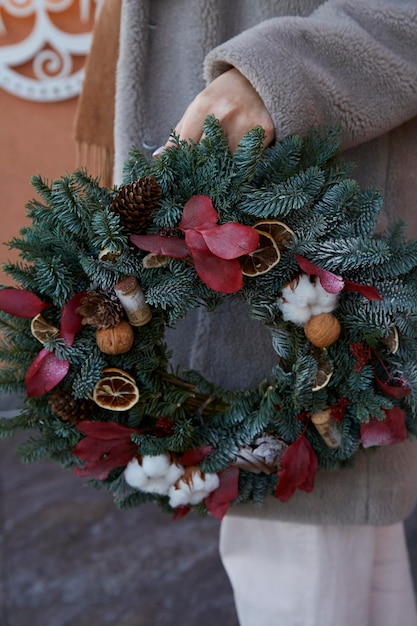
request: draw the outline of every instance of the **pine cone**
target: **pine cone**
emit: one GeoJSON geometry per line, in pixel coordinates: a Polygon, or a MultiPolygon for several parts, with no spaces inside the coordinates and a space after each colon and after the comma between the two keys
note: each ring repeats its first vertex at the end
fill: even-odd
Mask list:
{"type": "Polygon", "coordinates": [[[117,214],[123,227],[127,232],[139,234],[145,230],[151,220],[151,215],[158,205],[162,195],[162,190],[154,177],[149,177],[145,176],[130,184],[120,188],[117,196],[110,206],[110,210],[117,214]]]}
{"type": "Polygon", "coordinates": [[[80,305],[75,311],[82,316],[82,325],[88,324],[98,329],[110,328],[116,326],[121,320],[123,313],[123,308],[118,298],[113,292],[109,292],[102,290],[96,290],[88,293],[85,297],[81,299],[80,305]]]}
{"type": "Polygon", "coordinates": [[[252,446],[245,446],[240,449],[233,463],[240,468],[257,474],[262,472],[266,474],[270,474],[274,472],[279,465],[281,456],[288,446],[283,440],[273,435],[266,434],[257,438],[252,446]]]}
{"type": "Polygon", "coordinates": [[[73,397],[70,390],[66,389],[56,390],[50,398],[49,403],[52,412],[63,420],[72,424],[75,424],[84,419],[90,418],[94,408],[94,404],[91,400],[81,399],[77,399],[73,397]]]}

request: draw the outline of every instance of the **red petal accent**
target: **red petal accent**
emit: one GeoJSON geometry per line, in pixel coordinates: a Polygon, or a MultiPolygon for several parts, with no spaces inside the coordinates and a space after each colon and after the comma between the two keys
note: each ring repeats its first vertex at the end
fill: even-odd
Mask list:
{"type": "Polygon", "coordinates": [[[317,457],[310,443],[304,434],[288,447],[281,458],[281,468],[278,472],[279,482],[276,489],[276,497],[280,500],[284,502],[288,501],[292,496],[297,488],[309,493],[313,490],[315,477],[318,466],[318,462],[317,457]]]}
{"type": "Polygon", "coordinates": [[[186,244],[191,252],[195,251],[201,251],[207,253],[211,253],[204,239],[203,235],[199,231],[190,229],[185,232],[185,240],[186,244]]]}
{"type": "Polygon", "coordinates": [[[359,293],[369,300],[383,300],[383,299],[375,288],[371,286],[359,284],[348,280],[344,280],[342,277],[332,273],[312,263],[300,255],[296,255],[296,259],[298,264],[303,271],[309,274],[317,275],[323,288],[329,293],[335,294],[340,292],[342,289],[359,293]]]}
{"type": "Polygon", "coordinates": [[[191,508],[188,506],[183,505],[185,506],[180,506],[175,509],[175,512],[172,518],[173,522],[183,518],[184,517],[190,512],[191,508]]]}
{"type": "Polygon", "coordinates": [[[130,441],[130,435],[136,433],[140,433],[140,430],[132,427],[128,427],[115,422],[103,422],[97,421],[83,420],[74,427],[78,430],[88,436],[95,439],[106,440],[125,439],[130,441]]]}
{"type": "Polygon", "coordinates": [[[365,345],[359,342],[355,342],[350,344],[349,348],[351,353],[357,361],[357,363],[354,367],[354,372],[360,372],[363,367],[370,361],[371,357],[371,350],[369,345],[365,345]]]}
{"type": "MultiPolygon", "coordinates": [[[[90,437],[85,437],[79,441],[71,452],[81,460],[91,462],[100,460],[112,450],[116,446],[122,443],[126,443],[119,439],[113,439],[103,440],[90,437]]],[[[128,439],[127,444],[130,443],[128,439]]]]}
{"type": "Polygon", "coordinates": [[[85,290],[74,295],[67,304],[63,308],[61,316],[60,335],[68,345],[72,345],[76,333],[80,331],[82,327],[82,316],[75,312],[79,306],[82,298],[87,294],[85,290]]]}
{"type": "Polygon", "coordinates": [[[206,230],[198,229],[211,252],[222,259],[233,259],[256,250],[259,244],[259,235],[254,228],[240,224],[232,222],[206,230]]]}
{"type": "Polygon", "coordinates": [[[396,377],[391,376],[386,382],[382,381],[376,374],[374,374],[376,382],[385,395],[391,398],[397,399],[401,399],[407,396],[411,391],[411,389],[406,379],[400,376],[396,377]]]}
{"type": "Polygon", "coordinates": [[[7,288],[0,291],[0,310],[4,312],[18,317],[27,318],[31,318],[39,314],[43,310],[50,305],[42,301],[34,294],[28,290],[12,288],[7,288]]]}
{"type": "Polygon", "coordinates": [[[243,279],[240,265],[238,259],[227,260],[221,259],[208,252],[202,252],[198,250],[191,250],[196,272],[201,280],[209,287],[213,290],[223,293],[234,293],[243,287],[243,279]]]}
{"type": "Polygon", "coordinates": [[[189,250],[184,240],[177,237],[172,237],[156,234],[151,235],[130,235],[130,241],[139,248],[146,251],[167,256],[174,258],[184,258],[189,255],[189,250]]]}
{"type": "Polygon", "coordinates": [[[342,397],[337,400],[336,404],[331,406],[331,416],[336,422],[341,423],[342,421],[348,405],[349,405],[349,399],[342,397]]]}
{"type": "Polygon", "coordinates": [[[74,473],[80,477],[92,477],[102,480],[106,478],[111,470],[117,467],[124,467],[135,455],[137,451],[137,445],[131,441],[131,434],[140,432],[140,430],[122,425],[114,422],[98,422],[86,420],[76,425],[76,429],[88,436],[79,441],[72,451],[80,460],[88,462],[84,468],[73,468],[74,473]]]}
{"type": "Polygon", "coordinates": [[[174,430],[175,423],[175,419],[164,416],[159,416],[156,421],[155,425],[147,429],[152,434],[157,437],[163,437],[168,436],[173,434],[174,430]]]}
{"type": "Polygon", "coordinates": [[[80,441],[73,450],[73,454],[82,460],[89,461],[86,466],[82,468],[76,467],[72,468],[74,474],[80,477],[89,477],[103,480],[107,478],[111,470],[120,467],[125,467],[128,463],[135,455],[137,451],[137,446],[131,442],[121,442],[120,440],[100,441],[87,438],[80,441]]]}
{"type": "Polygon", "coordinates": [[[188,451],[182,455],[179,461],[181,465],[186,466],[191,466],[196,465],[202,462],[214,449],[214,447],[210,445],[202,446],[198,448],[188,451]]]}
{"type": "Polygon", "coordinates": [[[205,499],[205,503],[208,510],[215,518],[221,520],[226,513],[232,501],[238,497],[238,490],[239,470],[236,466],[231,466],[219,474],[219,479],[220,483],[218,489],[210,493],[208,497],[205,499]]]}
{"type": "Polygon", "coordinates": [[[384,446],[399,443],[407,438],[407,430],[405,425],[406,415],[404,411],[396,406],[391,409],[385,410],[386,418],[382,420],[371,418],[369,422],[361,424],[361,441],[364,448],[375,446],[384,446]]]}
{"type": "Polygon", "coordinates": [[[296,259],[299,266],[306,273],[318,276],[323,289],[329,293],[336,294],[340,292],[344,287],[344,282],[341,276],[332,273],[314,264],[303,257],[297,254],[296,259]]]}
{"type": "Polygon", "coordinates": [[[369,300],[378,300],[382,302],[383,298],[374,287],[366,285],[362,285],[345,279],[345,282],[344,290],[347,291],[357,292],[369,300]]]}
{"type": "Polygon", "coordinates": [[[44,348],[40,352],[28,368],[25,378],[25,384],[28,397],[37,397],[43,395],[52,389],[67,375],[70,366],[68,361],[58,359],[54,353],[50,352],[44,348]]]}
{"type": "Polygon", "coordinates": [[[210,228],[210,225],[214,226],[218,221],[218,214],[216,210],[213,206],[210,196],[200,195],[193,196],[185,203],[181,220],[179,226],[182,230],[208,228],[210,228]]]}

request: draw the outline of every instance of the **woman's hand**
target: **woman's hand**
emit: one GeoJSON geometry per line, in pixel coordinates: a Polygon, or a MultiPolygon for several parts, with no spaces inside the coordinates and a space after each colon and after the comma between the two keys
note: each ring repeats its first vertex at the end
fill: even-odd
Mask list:
{"type": "MultiPolygon", "coordinates": [[[[247,131],[258,125],[262,126],[265,131],[265,146],[273,141],[275,133],[272,119],[262,100],[252,85],[236,68],[224,72],[198,94],[188,107],[175,129],[180,138],[187,141],[199,142],[203,134],[203,122],[208,115],[214,115],[220,122],[229,142],[230,150],[235,151],[239,142],[247,131]]],[[[164,147],[170,145],[169,140],[164,147]]]]}

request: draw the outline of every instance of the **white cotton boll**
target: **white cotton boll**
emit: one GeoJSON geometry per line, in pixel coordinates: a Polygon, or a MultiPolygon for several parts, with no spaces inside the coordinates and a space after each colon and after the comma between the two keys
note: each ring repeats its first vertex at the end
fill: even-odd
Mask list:
{"type": "Polygon", "coordinates": [[[199,477],[199,480],[195,479],[193,482],[193,486],[192,491],[190,495],[190,504],[197,504],[204,500],[210,493],[219,487],[219,479],[217,474],[205,474],[203,479],[199,477]]]}
{"type": "Polygon", "coordinates": [[[165,477],[150,478],[145,472],[137,459],[132,459],[126,467],[124,471],[124,476],[127,483],[132,487],[146,493],[155,493],[161,495],[166,495],[170,486],[165,477]]]}
{"type": "Polygon", "coordinates": [[[148,493],[152,493],[160,495],[167,495],[171,484],[167,481],[165,476],[161,477],[148,477],[147,481],[145,485],[141,490],[148,493]]]}
{"type": "Polygon", "coordinates": [[[219,487],[219,479],[217,474],[203,474],[199,471],[195,471],[185,479],[181,479],[169,489],[170,505],[173,508],[190,504],[193,505],[200,503],[213,491],[219,487]]]}
{"type": "Polygon", "coordinates": [[[156,493],[162,495],[166,495],[171,483],[168,483],[165,476],[153,478],[150,478],[145,471],[138,459],[134,458],[129,462],[124,471],[124,476],[127,483],[132,487],[147,493],[156,493]]]}
{"type": "Polygon", "coordinates": [[[184,472],[184,468],[175,464],[170,462],[170,457],[167,455],[158,455],[156,456],[144,456],[140,464],[136,458],[131,460],[125,469],[124,474],[126,482],[133,487],[147,493],[155,493],[161,495],[166,495],[171,485],[179,479],[184,472]]]}
{"type": "Polygon", "coordinates": [[[313,305],[310,308],[310,312],[311,316],[316,316],[322,313],[329,313],[334,310],[335,306],[330,304],[326,305],[324,305],[320,303],[313,305]]]}
{"type": "Polygon", "coordinates": [[[190,486],[185,484],[180,480],[176,485],[172,485],[169,489],[168,493],[169,499],[169,503],[172,508],[176,508],[180,506],[184,506],[190,504],[191,490],[190,486]]]}
{"type": "Polygon", "coordinates": [[[193,478],[192,482],[190,486],[190,491],[189,504],[197,504],[203,500],[207,496],[209,492],[206,488],[206,484],[205,477],[200,473],[193,473],[193,478]]]}
{"type": "Polygon", "coordinates": [[[297,278],[284,287],[282,293],[282,298],[289,303],[297,306],[304,307],[315,301],[316,297],[314,284],[310,282],[310,277],[306,274],[300,274],[297,278]]]}
{"type": "Polygon", "coordinates": [[[310,304],[315,302],[316,297],[314,284],[310,282],[310,277],[306,274],[300,274],[298,277],[285,286],[282,292],[282,299],[278,304],[282,312],[284,321],[290,321],[299,325],[303,325],[311,318],[310,304]]]}
{"type": "Polygon", "coordinates": [[[204,475],[205,479],[205,487],[204,485],[205,490],[209,493],[218,489],[220,483],[218,474],[212,473],[207,473],[204,475]]]}
{"type": "Polygon", "coordinates": [[[338,294],[329,294],[322,286],[317,276],[313,283],[309,275],[302,273],[295,279],[286,285],[282,292],[282,300],[277,303],[282,312],[284,321],[289,321],[298,325],[305,325],[311,317],[323,313],[329,313],[337,307],[338,299],[338,294]]]}
{"type": "Polygon", "coordinates": [[[312,315],[316,315],[322,313],[328,313],[332,311],[337,307],[338,299],[338,294],[332,294],[327,292],[322,286],[319,280],[320,279],[316,279],[315,286],[315,290],[316,298],[314,303],[311,307],[312,315]]]}
{"type": "Polygon", "coordinates": [[[165,454],[162,454],[154,456],[143,456],[141,463],[144,471],[148,477],[158,477],[165,476],[171,464],[171,460],[169,456],[165,454]]]}
{"type": "Polygon", "coordinates": [[[279,303],[279,306],[282,312],[283,320],[286,321],[290,321],[298,325],[303,325],[309,320],[311,316],[310,307],[300,307],[292,304],[286,303],[279,303]]]}
{"type": "Polygon", "coordinates": [[[144,485],[146,485],[148,478],[143,469],[137,458],[133,458],[127,465],[124,471],[124,476],[127,483],[131,486],[138,489],[142,489],[144,485]]]}
{"type": "Polygon", "coordinates": [[[306,305],[316,302],[316,291],[315,284],[311,282],[310,276],[306,274],[300,274],[298,281],[298,285],[296,290],[301,298],[302,298],[306,305]]]}
{"type": "Polygon", "coordinates": [[[183,466],[172,463],[169,468],[165,476],[166,481],[169,485],[173,485],[184,473],[185,469],[183,466]]]}

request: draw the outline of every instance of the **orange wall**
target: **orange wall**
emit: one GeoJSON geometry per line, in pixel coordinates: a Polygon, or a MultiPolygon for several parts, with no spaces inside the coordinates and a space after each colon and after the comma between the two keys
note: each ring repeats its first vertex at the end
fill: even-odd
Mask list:
{"type": "MultiPolygon", "coordinates": [[[[0,263],[17,259],[17,253],[3,244],[19,233],[20,228],[27,223],[25,204],[36,195],[30,184],[30,179],[33,174],[39,174],[50,180],[60,177],[67,171],[72,171],[75,167],[75,145],[72,135],[72,129],[76,103],[76,99],[55,103],[37,103],[21,100],[0,89],[0,243],[0,263]]],[[[12,284],[11,279],[1,270],[0,279],[1,284],[12,284]]]]}
{"type": "MultiPolygon", "coordinates": [[[[0,264],[17,258],[16,252],[9,249],[3,244],[19,233],[20,228],[27,224],[25,204],[36,194],[30,185],[30,179],[33,174],[40,174],[49,180],[57,178],[75,169],[75,144],[73,138],[73,122],[77,98],[55,103],[39,103],[21,99],[8,93],[0,88],[0,264]]],[[[26,38],[33,27],[34,16],[23,19],[9,16],[0,6],[0,16],[6,28],[6,33],[0,33],[0,46],[12,45],[26,38]]],[[[49,15],[52,21],[62,30],[75,33],[91,31],[92,23],[80,23],[80,1],[75,0],[66,11],[49,15]]],[[[0,270],[0,284],[12,284],[11,279],[0,270]]],[[[30,63],[18,69],[23,74],[31,76],[30,63]]],[[[83,57],[73,59],[77,70],[84,61],[83,57]]]]}

